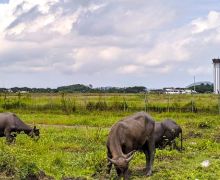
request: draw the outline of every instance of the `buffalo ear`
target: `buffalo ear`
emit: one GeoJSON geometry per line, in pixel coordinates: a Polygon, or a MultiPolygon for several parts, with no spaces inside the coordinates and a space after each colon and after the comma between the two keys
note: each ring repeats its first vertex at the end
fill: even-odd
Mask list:
{"type": "Polygon", "coordinates": [[[33,129],[36,130],[36,126],[35,125],[33,129]]]}

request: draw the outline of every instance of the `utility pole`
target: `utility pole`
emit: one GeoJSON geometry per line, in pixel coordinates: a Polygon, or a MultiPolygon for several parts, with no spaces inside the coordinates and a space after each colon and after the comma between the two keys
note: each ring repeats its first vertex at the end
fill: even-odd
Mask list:
{"type": "Polygon", "coordinates": [[[124,91],[123,100],[124,112],[126,111],[126,105],[125,92],[125,88],[124,86],[124,91]]]}
{"type": "Polygon", "coordinates": [[[195,75],[194,77],[194,92],[195,90],[195,75]]]}

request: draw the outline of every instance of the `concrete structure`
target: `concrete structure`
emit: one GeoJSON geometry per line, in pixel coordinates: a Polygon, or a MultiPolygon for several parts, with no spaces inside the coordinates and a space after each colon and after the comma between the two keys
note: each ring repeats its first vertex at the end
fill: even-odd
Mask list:
{"type": "Polygon", "coordinates": [[[214,92],[215,94],[219,94],[220,92],[220,60],[219,58],[217,59],[213,59],[214,71],[214,92]]]}

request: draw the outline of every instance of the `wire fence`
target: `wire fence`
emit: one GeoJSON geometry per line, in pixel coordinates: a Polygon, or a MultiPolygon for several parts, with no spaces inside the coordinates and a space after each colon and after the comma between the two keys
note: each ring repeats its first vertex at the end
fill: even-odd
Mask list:
{"type": "Polygon", "coordinates": [[[67,94],[63,93],[49,94],[32,94],[28,93],[24,94],[19,93],[15,94],[11,93],[4,93],[0,95],[0,111],[16,111],[23,110],[21,111],[40,112],[49,112],[54,113],[56,112],[69,114],[73,113],[77,111],[134,111],[159,112],[181,112],[204,113],[209,113],[220,114],[220,96],[212,94],[196,94],[192,95],[184,94],[146,94],[148,93],[132,94],[123,93],[117,94],[105,94],[85,93],[67,94]]]}

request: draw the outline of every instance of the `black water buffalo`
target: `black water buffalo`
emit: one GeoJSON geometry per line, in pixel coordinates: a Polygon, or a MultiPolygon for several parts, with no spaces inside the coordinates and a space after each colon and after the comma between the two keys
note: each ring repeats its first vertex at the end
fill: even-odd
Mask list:
{"type": "Polygon", "coordinates": [[[109,174],[111,170],[112,164],[114,164],[116,170],[119,177],[123,177],[125,179],[129,179],[128,169],[129,163],[133,156],[134,152],[139,150],[144,152],[146,157],[146,161],[147,173],[148,176],[152,174],[152,167],[154,159],[155,150],[154,139],[153,134],[154,136],[154,129],[155,123],[153,119],[146,112],[140,112],[125,118],[113,125],[110,131],[107,141],[107,150],[108,166],[107,173],[109,174]]]}
{"type": "Polygon", "coordinates": [[[164,120],[165,121],[155,123],[154,137],[155,139],[155,147],[161,149],[165,148],[168,144],[171,147],[179,150],[179,149],[176,144],[175,139],[177,136],[178,138],[180,134],[181,136],[181,151],[182,149],[182,129],[177,123],[172,120],[168,119],[164,120]]]}
{"type": "Polygon", "coordinates": [[[34,137],[39,137],[40,132],[38,131],[40,130],[35,128],[37,127],[32,128],[20,120],[15,114],[11,113],[0,113],[0,137],[6,137],[6,141],[9,143],[13,142],[15,139],[17,133],[23,132],[33,138],[34,137]]]}

